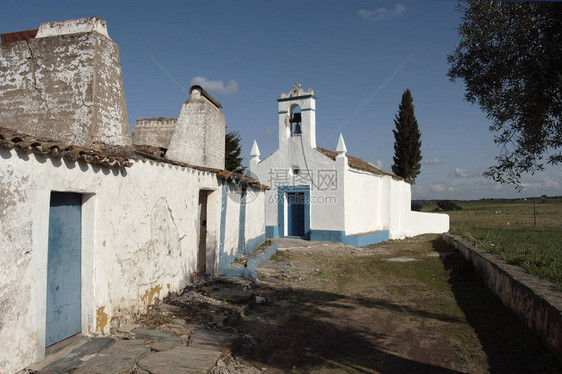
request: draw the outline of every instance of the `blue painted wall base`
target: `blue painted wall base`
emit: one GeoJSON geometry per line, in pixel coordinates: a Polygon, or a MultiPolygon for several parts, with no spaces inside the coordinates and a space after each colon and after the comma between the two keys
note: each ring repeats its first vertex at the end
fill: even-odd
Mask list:
{"type": "MultiPolygon", "coordinates": [[[[338,242],[359,247],[363,247],[372,244],[383,242],[389,240],[389,230],[362,235],[346,235],[345,231],[327,230],[310,230],[310,237],[305,239],[315,241],[338,242]]],[[[279,233],[279,226],[266,226],[266,233],[268,239],[282,237],[279,233]]]]}
{"type": "Polygon", "coordinates": [[[344,238],[344,243],[350,245],[359,247],[363,247],[372,244],[383,242],[389,240],[389,230],[385,231],[382,231],[374,233],[362,235],[349,235],[344,238]]]}
{"type": "Polygon", "coordinates": [[[389,231],[383,231],[362,235],[345,235],[345,231],[317,230],[310,230],[310,240],[317,241],[338,242],[359,247],[363,247],[372,244],[383,242],[389,239],[389,231]]]}
{"type": "Polygon", "coordinates": [[[247,262],[247,267],[243,268],[229,268],[229,267],[221,269],[220,274],[222,276],[236,276],[248,278],[253,279],[255,283],[257,280],[257,267],[263,262],[269,259],[276,252],[278,248],[278,244],[273,244],[267,248],[267,249],[256,256],[249,256],[247,262]]]}
{"type": "Polygon", "coordinates": [[[267,238],[271,239],[272,238],[276,238],[280,237],[279,232],[279,226],[266,226],[266,234],[267,238]]]}

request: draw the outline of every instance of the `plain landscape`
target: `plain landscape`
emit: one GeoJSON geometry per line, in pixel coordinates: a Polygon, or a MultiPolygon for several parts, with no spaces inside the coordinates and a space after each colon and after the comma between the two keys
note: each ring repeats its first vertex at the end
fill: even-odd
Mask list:
{"type": "MultiPolygon", "coordinates": [[[[459,235],[472,239],[478,248],[485,250],[505,260],[509,263],[520,266],[528,272],[554,284],[558,290],[562,290],[562,197],[551,197],[544,196],[516,199],[485,199],[470,201],[453,201],[463,209],[445,212],[450,215],[450,232],[455,235],[459,235]]],[[[420,202],[422,211],[433,211],[438,207],[435,201],[429,202],[420,202]]]]}

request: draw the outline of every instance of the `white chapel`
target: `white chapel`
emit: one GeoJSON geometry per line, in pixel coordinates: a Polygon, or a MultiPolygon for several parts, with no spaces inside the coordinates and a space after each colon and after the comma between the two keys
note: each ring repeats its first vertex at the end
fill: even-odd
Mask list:
{"type": "Polygon", "coordinates": [[[441,233],[449,230],[449,216],[445,214],[426,213],[411,211],[411,182],[396,175],[384,172],[361,159],[349,155],[341,133],[335,152],[316,146],[316,97],[312,89],[304,90],[296,83],[288,94],[282,93],[278,101],[279,149],[262,161],[258,145],[255,140],[251,152],[250,173],[263,184],[271,186],[266,193],[266,233],[269,238],[286,237],[298,237],[310,240],[337,242],[358,246],[363,246],[391,239],[397,239],[427,233],[441,233]]]}

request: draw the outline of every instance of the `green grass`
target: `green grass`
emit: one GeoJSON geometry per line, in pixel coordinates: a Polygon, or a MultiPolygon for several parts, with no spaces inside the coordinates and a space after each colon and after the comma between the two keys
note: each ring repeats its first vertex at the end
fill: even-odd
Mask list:
{"type": "MultiPolygon", "coordinates": [[[[450,232],[455,235],[459,235],[470,238],[476,243],[477,247],[487,251],[505,260],[509,263],[520,266],[530,273],[555,284],[558,289],[562,291],[562,198],[552,198],[538,199],[461,201],[457,202],[464,210],[448,212],[451,219],[451,225],[450,232]]],[[[427,204],[421,210],[426,211],[433,211],[434,204],[427,204]]]]}
{"type": "Polygon", "coordinates": [[[248,255],[249,256],[256,256],[267,249],[267,248],[273,244],[271,240],[269,239],[268,239],[257,248],[248,255]]]}

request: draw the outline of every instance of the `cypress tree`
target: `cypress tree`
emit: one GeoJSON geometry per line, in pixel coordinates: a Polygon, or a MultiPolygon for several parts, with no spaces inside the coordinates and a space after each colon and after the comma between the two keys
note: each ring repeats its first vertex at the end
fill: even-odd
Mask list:
{"type": "Polygon", "coordinates": [[[240,137],[237,131],[228,131],[228,129],[225,133],[225,169],[233,172],[242,173],[246,170],[242,165],[242,159],[244,158],[240,157],[241,152],[240,137]]]}
{"type": "Polygon", "coordinates": [[[414,113],[413,101],[410,90],[408,88],[402,96],[402,100],[399,106],[399,110],[394,121],[396,128],[393,132],[395,137],[394,152],[392,171],[397,175],[415,182],[416,177],[420,173],[421,161],[421,134],[414,113]]]}

